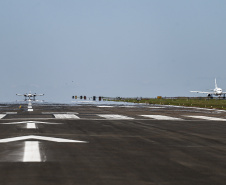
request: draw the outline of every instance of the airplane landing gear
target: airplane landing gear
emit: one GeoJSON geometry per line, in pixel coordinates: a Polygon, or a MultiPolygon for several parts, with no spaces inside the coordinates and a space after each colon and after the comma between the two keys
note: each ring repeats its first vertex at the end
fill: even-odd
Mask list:
{"type": "Polygon", "coordinates": [[[208,96],[208,99],[213,99],[213,96],[210,94],[208,94],[207,98],[208,96]]]}

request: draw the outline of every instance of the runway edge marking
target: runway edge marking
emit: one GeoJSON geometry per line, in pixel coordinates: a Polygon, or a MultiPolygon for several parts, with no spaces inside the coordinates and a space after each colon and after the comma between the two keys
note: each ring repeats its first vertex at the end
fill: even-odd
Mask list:
{"type": "Polygon", "coordinates": [[[226,121],[226,119],[222,118],[213,117],[205,116],[195,116],[189,115],[191,116],[186,115],[186,117],[194,118],[207,120],[214,121],[226,121]]]}
{"type": "Polygon", "coordinates": [[[120,120],[121,119],[130,120],[134,119],[134,118],[126,116],[115,114],[96,114],[100,117],[101,117],[112,120],[120,120]]]}
{"type": "Polygon", "coordinates": [[[141,116],[154,119],[159,120],[182,120],[184,119],[173,117],[162,115],[139,115],[141,116]]]}

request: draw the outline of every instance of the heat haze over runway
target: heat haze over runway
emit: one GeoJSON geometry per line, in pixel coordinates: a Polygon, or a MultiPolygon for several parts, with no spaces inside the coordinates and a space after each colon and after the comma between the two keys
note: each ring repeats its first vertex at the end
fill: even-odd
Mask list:
{"type": "Polygon", "coordinates": [[[25,106],[20,109],[18,104],[0,104],[0,166],[1,172],[0,177],[3,184],[71,184],[168,184],[178,185],[203,184],[224,184],[226,178],[225,173],[226,155],[226,111],[190,107],[113,103],[106,102],[96,103],[85,103],[77,101],[70,104],[33,104],[33,112],[28,112],[25,106]]]}

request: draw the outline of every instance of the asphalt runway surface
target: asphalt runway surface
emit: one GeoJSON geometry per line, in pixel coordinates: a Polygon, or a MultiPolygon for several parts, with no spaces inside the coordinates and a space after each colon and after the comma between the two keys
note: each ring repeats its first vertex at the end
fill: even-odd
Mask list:
{"type": "Polygon", "coordinates": [[[26,104],[19,109],[20,104],[0,104],[0,111],[0,184],[15,185],[81,185],[85,184],[106,185],[144,185],[212,185],[225,184],[226,180],[226,112],[212,109],[206,109],[138,104],[134,105],[121,104],[106,104],[84,104],[80,103],[66,104],[34,104],[32,112],[27,111],[26,104]]]}

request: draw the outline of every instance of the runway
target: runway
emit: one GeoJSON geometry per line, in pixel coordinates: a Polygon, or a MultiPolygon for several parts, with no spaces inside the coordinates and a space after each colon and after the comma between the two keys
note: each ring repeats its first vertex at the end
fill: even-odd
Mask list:
{"type": "Polygon", "coordinates": [[[20,110],[18,104],[0,104],[0,170],[1,184],[18,185],[42,185],[107,184],[117,184],[179,185],[203,184],[207,185],[225,184],[226,178],[226,135],[226,111],[189,107],[136,104],[95,103],[89,104],[74,102],[70,104],[34,104],[32,112],[26,110],[25,104],[20,110]]]}

